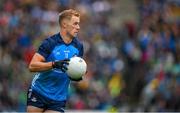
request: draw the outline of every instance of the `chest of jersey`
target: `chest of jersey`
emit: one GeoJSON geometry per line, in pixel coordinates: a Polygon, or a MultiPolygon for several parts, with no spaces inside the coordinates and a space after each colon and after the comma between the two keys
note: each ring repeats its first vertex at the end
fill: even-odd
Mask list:
{"type": "Polygon", "coordinates": [[[61,60],[73,57],[74,55],[78,55],[79,54],[79,50],[72,45],[58,45],[60,46],[56,46],[53,50],[49,58],[49,60],[55,61],[56,60],[61,60]]]}

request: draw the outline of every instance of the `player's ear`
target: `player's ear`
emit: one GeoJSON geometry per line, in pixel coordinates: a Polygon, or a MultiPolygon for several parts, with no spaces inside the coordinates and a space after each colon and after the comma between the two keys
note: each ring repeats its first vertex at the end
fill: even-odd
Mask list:
{"type": "Polygon", "coordinates": [[[64,28],[68,27],[67,26],[67,22],[64,20],[63,22],[62,20],[61,26],[64,28]]]}

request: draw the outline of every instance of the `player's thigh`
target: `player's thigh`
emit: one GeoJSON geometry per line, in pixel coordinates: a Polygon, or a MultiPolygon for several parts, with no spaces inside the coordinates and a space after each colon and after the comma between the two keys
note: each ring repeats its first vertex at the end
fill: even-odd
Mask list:
{"type": "Polygon", "coordinates": [[[41,108],[36,107],[34,106],[28,105],[27,107],[27,111],[26,109],[27,113],[34,112],[41,112],[42,113],[44,110],[41,108]]]}
{"type": "Polygon", "coordinates": [[[63,112],[50,110],[47,110],[43,112],[46,113],[65,113],[63,112]]]}

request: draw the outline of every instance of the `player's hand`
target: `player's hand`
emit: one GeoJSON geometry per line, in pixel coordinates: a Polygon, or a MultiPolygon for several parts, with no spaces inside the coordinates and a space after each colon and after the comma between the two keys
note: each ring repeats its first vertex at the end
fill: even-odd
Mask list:
{"type": "Polygon", "coordinates": [[[83,78],[82,77],[77,79],[72,79],[74,78],[69,77],[70,80],[75,81],[77,82],[82,80],[83,78]]]}
{"type": "MultiPolygon", "coordinates": [[[[69,76],[69,79],[73,81],[78,81],[76,82],[83,80],[83,77],[82,77],[78,79],[74,79],[69,76]]],[[[89,72],[87,71],[86,71],[85,75],[89,72]]]]}
{"type": "Polygon", "coordinates": [[[52,67],[54,68],[61,69],[62,72],[66,72],[68,68],[67,69],[67,65],[69,65],[69,61],[71,60],[67,59],[63,59],[65,60],[61,60],[52,62],[52,67]]]}

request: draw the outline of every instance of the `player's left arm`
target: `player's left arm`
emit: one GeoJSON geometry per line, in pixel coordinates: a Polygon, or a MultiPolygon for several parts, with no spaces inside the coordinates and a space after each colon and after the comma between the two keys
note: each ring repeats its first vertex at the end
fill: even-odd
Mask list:
{"type": "MultiPolygon", "coordinates": [[[[82,58],[84,53],[84,49],[82,43],[79,47],[79,52],[78,56],[82,58]]],[[[83,80],[83,77],[82,77],[78,79],[74,79],[69,77],[70,79],[70,80],[74,81],[78,81],[76,82],[83,80]]]]}
{"type": "Polygon", "coordinates": [[[83,57],[84,53],[84,48],[82,44],[81,45],[79,48],[79,55],[77,56],[82,57],[83,57]]]}

